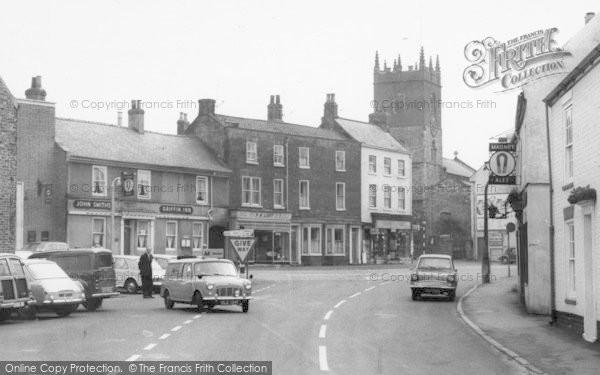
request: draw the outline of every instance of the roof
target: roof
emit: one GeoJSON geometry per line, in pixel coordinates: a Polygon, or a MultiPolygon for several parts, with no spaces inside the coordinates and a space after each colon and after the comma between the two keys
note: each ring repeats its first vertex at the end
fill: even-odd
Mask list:
{"type": "Polygon", "coordinates": [[[216,262],[233,263],[231,260],[222,258],[210,258],[190,257],[187,257],[179,259],[174,259],[169,261],[169,264],[176,263],[181,263],[200,262],[216,262]]]}
{"type": "Polygon", "coordinates": [[[225,173],[231,172],[200,140],[194,137],[164,134],[147,131],[140,133],[127,127],[72,119],[56,118],[56,141],[71,157],[104,161],[122,162],[167,167],[214,171],[225,173]]]}
{"type": "Polygon", "coordinates": [[[470,178],[474,174],[476,170],[465,163],[461,160],[456,157],[452,159],[447,158],[443,158],[443,165],[446,169],[446,172],[450,174],[461,176],[466,178],[470,178]]]}
{"type": "Polygon", "coordinates": [[[326,129],[304,125],[293,124],[281,121],[271,121],[238,117],[216,114],[215,116],[224,126],[235,126],[241,129],[277,133],[298,136],[318,138],[342,141],[349,140],[341,134],[333,130],[326,129]]]}
{"type": "Polygon", "coordinates": [[[364,122],[342,118],[336,118],[337,124],[341,127],[354,139],[368,146],[405,153],[411,153],[392,136],[387,132],[380,128],[379,126],[364,122]]]}
{"type": "Polygon", "coordinates": [[[424,254],[419,257],[421,258],[442,258],[451,259],[453,258],[449,255],[443,254],[424,254]]]}

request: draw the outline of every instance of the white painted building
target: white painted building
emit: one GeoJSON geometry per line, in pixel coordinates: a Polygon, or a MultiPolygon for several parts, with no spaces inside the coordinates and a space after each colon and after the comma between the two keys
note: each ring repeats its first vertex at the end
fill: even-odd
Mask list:
{"type": "Polygon", "coordinates": [[[387,132],[375,125],[348,119],[336,118],[336,127],[361,143],[361,220],[363,224],[363,234],[365,255],[362,262],[373,260],[376,256],[391,260],[410,257],[412,248],[412,160],[410,152],[387,132]]]}
{"type": "Polygon", "coordinates": [[[552,217],[554,229],[554,287],[555,312],[558,323],[570,326],[583,334],[585,340],[592,342],[598,340],[600,320],[600,208],[596,200],[586,200],[573,204],[566,201],[574,188],[588,186],[600,192],[600,66],[600,18],[589,22],[595,22],[594,47],[589,53],[577,61],[577,65],[550,93],[545,99],[548,110],[548,123],[550,144],[552,195],[552,217]]]}

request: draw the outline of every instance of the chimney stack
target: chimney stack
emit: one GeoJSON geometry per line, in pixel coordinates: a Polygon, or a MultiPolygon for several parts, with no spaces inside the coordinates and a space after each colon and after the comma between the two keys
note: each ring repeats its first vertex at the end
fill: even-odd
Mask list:
{"type": "Polygon", "coordinates": [[[322,118],[321,126],[324,128],[331,129],[334,127],[335,120],[338,116],[338,109],[337,105],[335,101],[335,94],[331,93],[326,96],[327,97],[326,102],[324,105],[324,115],[322,118]]]}
{"type": "Polygon", "coordinates": [[[180,135],[185,133],[190,124],[187,118],[187,113],[180,112],[180,117],[178,121],[177,122],[177,134],[180,135]]]}
{"type": "Polygon", "coordinates": [[[215,105],[216,101],[213,99],[200,99],[199,102],[199,116],[215,115],[215,105]]]}
{"type": "Polygon", "coordinates": [[[43,88],[42,90],[41,76],[35,76],[37,77],[32,77],[32,81],[31,88],[27,89],[25,92],[26,98],[31,100],[35,100],[44,101],[46,96],[46,92],[43,88]]]}
{"type": "Polygon", "coordinates": [[[280,96],[278,95],[271,95],[270,98],[270,102],[268,106],[268,121],[282,121],[282,105],[280,101],[280,96]]]}
{"type": "Polygon", "coordinates": [[[123,115],[122,111],[118,111],[117,114],[117,124],[120,128],[122,125],[122,113],[123,115]]]}
{"type": "Polygon", "coordinates": [[[594,19],[595,13],[593,12],[588,12],[587,14],[586,12],[585,19],[585,24],[587,24],[593,17],[594,19]]]}
{"type": "Polygon", "coordinates": [[[142,100],[131,100],[132,107],[128,111],[128,127],[142,134],[144,133],[144,111],[142,108],[142,100]]]}

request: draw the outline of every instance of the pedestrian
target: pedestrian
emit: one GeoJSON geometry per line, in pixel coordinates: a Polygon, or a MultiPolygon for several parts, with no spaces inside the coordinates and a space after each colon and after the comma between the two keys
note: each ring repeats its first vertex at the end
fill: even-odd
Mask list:
{"type": "Polygon", "coordinates": [[[147,246],[146,252],[141,255],[139,260],[138,265],[140,272],[142,283],[143,298],[154,298],[152,295],[153,284],[152,277],[152,265],[153,257],[151,253],[151,248],[147,246]]]}

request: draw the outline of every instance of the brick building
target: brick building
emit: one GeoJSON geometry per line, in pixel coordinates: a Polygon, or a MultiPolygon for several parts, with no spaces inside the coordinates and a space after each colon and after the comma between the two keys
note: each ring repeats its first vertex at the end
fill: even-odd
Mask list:
{"type": "Polygon", "coordinates": [[[15,248],[16,204],[16,193],[17,189],[16,181],[17,173],[16,169],[17,161],[17,139],[16,120],[17,104],[8,88],[0,76],[0,252],[14,252],[15,248]]]}
{"type": "Polygon", "coordinates": [[[377,105],[374,113],[370,115],[370,122],[380,126],[386,130],[412,152],[413,215],[423,234],[415,249],[417,254],[424,249],[438,248],[438,238],[449,235],[442,230],[449,219],[459,223],[461,235],[459,247],[468,247],[470,242],[470,195],[468,177],[459,176],[447,172],[447,162],[443,157],[442,140],[441,95],[441,72],[438,58],[434,67],[431,57],[426,65],[424,52],[421,48],[419,63],[404,69],[399,55],[390,68],[385,61],[382,70],[376,53],[374,71],[374,101],[377,105]]]}
{"type": "Polygon", "coordinates": [[[199,116],[188,126],[177,127],[180,133],[194,134],[210,147],[233,171],[230,186],[230,229],[254,229],[257,240],[251,261],[273,263],[277,262],[295,264],[342,264],[356,261],[356,255],[361,251],[360,226],[360,144],[341,133],[331,130],[287,123],[282,120],[283,109],[278,95],[272,98],[267,108],[267,120],[261,120],[215,114],[215,100],[205,99],[199,101],[199,116]],[[339,168],[335,155],[343,155],[344,168],[339,168]]]}

